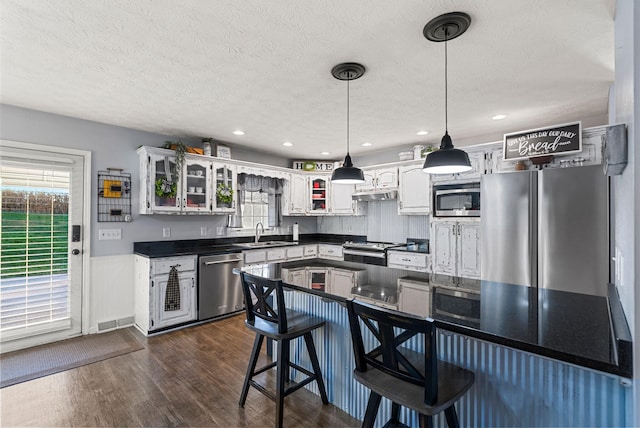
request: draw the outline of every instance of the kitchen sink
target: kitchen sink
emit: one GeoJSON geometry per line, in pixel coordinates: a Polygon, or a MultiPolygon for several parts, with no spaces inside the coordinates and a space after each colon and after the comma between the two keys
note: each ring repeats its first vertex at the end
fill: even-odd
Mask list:
{"type": "Polygon", "coordinates": [[[236,243],[232,245],[234,246],[244,248],[264,248],[284,246],[294,245],[294,242],[284,241],[266,241],[264,242],[257,242],[236,243]]]}

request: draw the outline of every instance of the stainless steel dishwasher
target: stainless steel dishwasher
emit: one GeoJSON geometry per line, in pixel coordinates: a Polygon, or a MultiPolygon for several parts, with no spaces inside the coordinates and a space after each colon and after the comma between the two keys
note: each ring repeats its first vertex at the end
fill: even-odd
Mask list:
{"type": "Polygon", "coordinates": [[[198,286],[198,320],[204,320],[242,310],[244,307],[240,276],[233,273],[232,269],[241,267],[243,261],[242,254],[225,254],[199,257],[198,286]]]}

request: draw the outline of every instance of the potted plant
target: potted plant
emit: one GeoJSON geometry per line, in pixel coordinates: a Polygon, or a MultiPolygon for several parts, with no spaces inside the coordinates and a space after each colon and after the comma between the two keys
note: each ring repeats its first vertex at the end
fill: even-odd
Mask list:
{"type": "Polygon", "coordinates": [[[217,186],[216,193],[216,200],[218,206],[225,206],[230,207],[233,197],[233,190],[231,186],[221,183],[217,186]]]}
{"type": "MultiPolygon", "coordinates": [[[[170,141],[166,141],[162,148],[171,149],[175,151],[176,168],[176,172],[179,173],[182,169],[187,151],[187,147],[185,145],[182,141],[178,140],[177,142],[170,141]]],[[[178,181],[179,175],[176,175],[176,181],[178,181]]]]}

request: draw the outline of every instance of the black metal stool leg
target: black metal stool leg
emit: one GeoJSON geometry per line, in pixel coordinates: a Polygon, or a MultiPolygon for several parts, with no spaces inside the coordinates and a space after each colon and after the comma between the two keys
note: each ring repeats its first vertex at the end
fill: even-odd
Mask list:
{"type": "Polygon", "coordinates": [[[239,403],[240,408],[244,406],[246,400],[251,379],[253,378],[253,374],[256,366],[260,351],[264,339],[264,335],[256,334],[252,351],[243,386],[239,403]]]}
{"type": "Polygon", "coordinates": [[[447,422],[449,428],[459,428],[459,423],[456,410],[453,404],[451,406],[445,409],[445,414],[447,422]]]}
{"type": "Polygon", "coordinates": [[[399,419],[400,405],[394,402],[392,402],[391,418],[389,419],[391,420],[395,426],[399,421],[399,419]]]}
{"type": "Polygon", "coordinates": [[[432,416],[420,414],[419,417],[419,424],[420,428],[433,428],[433,418],[432,416]]]}
{"type": "Polygon", "coordinates": [[[305,341],[310,358],[313,370],[315,374],[318,387],[323,404],[328,404],[328,400],[325,387],[322,376],[317,355],[316,350],[311,332],[304,334],[305,341]]]}
{"type": "Polygon", "coordinates": [[[290,340],[278,340],[277,372],[276,395],[276,413],[275,424],[276,428],[281,428],[283,424],[284,401],[285,397],[285,382],[287,381],[289,368],[289,348],[290,340]]]}
{"type": "Polygon", "coordinates": [[[374,425],[376,417],[381,400],[382,396],[372,391],[370,394],[365,414],[362,425],[363,428],[372,428],[374,425]]]}

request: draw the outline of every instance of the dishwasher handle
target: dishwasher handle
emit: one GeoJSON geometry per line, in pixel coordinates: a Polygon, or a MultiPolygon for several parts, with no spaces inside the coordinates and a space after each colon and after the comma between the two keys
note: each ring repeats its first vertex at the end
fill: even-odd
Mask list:
{"type": "Polygon", "coordinates": [[[230,263],[239,262],[243,261],[243,258],[234,258],[230,259],[219,260],[209,261],[204,261],[203,264],[209,266],[207,265],[225,264],[230,263]]]}

